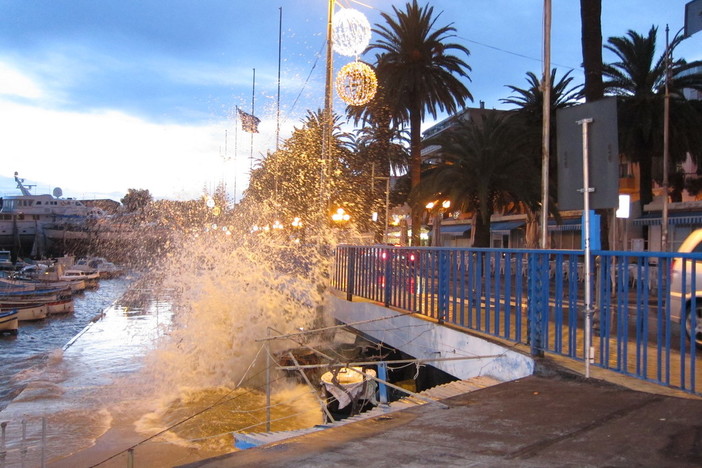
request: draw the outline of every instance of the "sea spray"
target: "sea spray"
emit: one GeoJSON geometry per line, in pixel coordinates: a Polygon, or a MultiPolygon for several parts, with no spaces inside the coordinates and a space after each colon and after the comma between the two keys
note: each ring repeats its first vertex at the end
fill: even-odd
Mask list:
{"type": "MultiPolygon", "coordinates": [[[[171,292],[172,324],[160,337],[156,349],[147,356],[141,375],[153,387],[152,406],[155,410],[140,418],[136,426],[145,437],[165,430],[164,438],[186,445],[198,440],[206,441],[222,433],[240,431],[261,431],[266,429],[265,369],[267,356],[299,346],[297,342],[289,340],[264,340],[271,337],[330,324],[325,309],[326,284],[330,251],[329,242],[309,241],[305,244],[277,232],[251,232],[248,224],[232,231],[210,230],[184,232],[182,236],[171,238],[168,251],[158,266],[159,277],[153,283],[171,292]]],[[[312,392],[319,390],[304,386],[294,392],[295,398],[289,398],[293,384],[277,371],[273,362],[271,383],[272,401],[271,429],[277,430],[307,427],[322,422],[322,411],[312,392]]]]}

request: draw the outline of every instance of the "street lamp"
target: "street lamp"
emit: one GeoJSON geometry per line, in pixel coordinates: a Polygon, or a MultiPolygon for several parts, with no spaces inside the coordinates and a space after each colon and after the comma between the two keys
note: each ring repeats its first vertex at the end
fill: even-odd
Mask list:
{"type": "Polygon", "coordinates": [[[339,224],[348,222],[351,218],[349,214],[345,212],[346,211],[342,208],[338,208],[337,210],[331,217],[333,221],[339,224]]]}

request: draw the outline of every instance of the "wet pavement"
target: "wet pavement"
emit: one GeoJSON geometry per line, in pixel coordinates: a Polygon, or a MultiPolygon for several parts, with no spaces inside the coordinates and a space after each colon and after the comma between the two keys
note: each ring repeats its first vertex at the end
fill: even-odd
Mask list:
{"type": "Polygon", "coordinates": [[[590,380],[550,358],[537,360],[537,372],[532,376],[443,400],[448,406],[447,410],[425,405],[275,443],[180,466],[187,467],[310,467],[333,466],[358,467],[494,467],[498,466],[527,467],[559,466],[564,467],[702,467],[702,399],[627,377],[595,369],[590,380]]]}

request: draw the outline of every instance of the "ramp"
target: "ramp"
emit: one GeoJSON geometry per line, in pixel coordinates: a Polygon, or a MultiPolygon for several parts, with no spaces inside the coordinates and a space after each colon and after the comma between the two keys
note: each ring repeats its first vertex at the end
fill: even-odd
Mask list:
{"type": "MultiPolygon", "coordinates": [[[[332,423],[291,431],[251,433],[233,433],[235,440],[235,446],[240,449],[244,449],[274,443],[334,427],[338,427],[355,422],[384,415],[416,406],[427,404],[428,402],[409,396],[385,405],[380,405],[366,412],[332,423]]],[[[428,398],[439,400],[447,399],[459,395],[471,392],[502,383],[502,381],[488,376],[480,376],[462,380],[458,380],[434,387],[418,393],[428,398]]]]}

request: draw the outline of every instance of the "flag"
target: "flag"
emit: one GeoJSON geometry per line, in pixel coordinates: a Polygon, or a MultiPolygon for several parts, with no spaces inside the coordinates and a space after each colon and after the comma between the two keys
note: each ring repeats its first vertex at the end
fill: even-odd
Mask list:
{"type": "Polygon", "coordinates": [[[260,122],[260,119],[253,115],[243,111],[237,107],[237,110],[242,123],[242,131],[250,133],[258,133],[257,127],[260,122]]]}
{"type": "Polygon", "coordinates": [[[687,3],[685,7],[685,23],[684,30],[685,37],[688,37],[701,30],[702,30],[702,0],[694,0],[687,3]]]}

